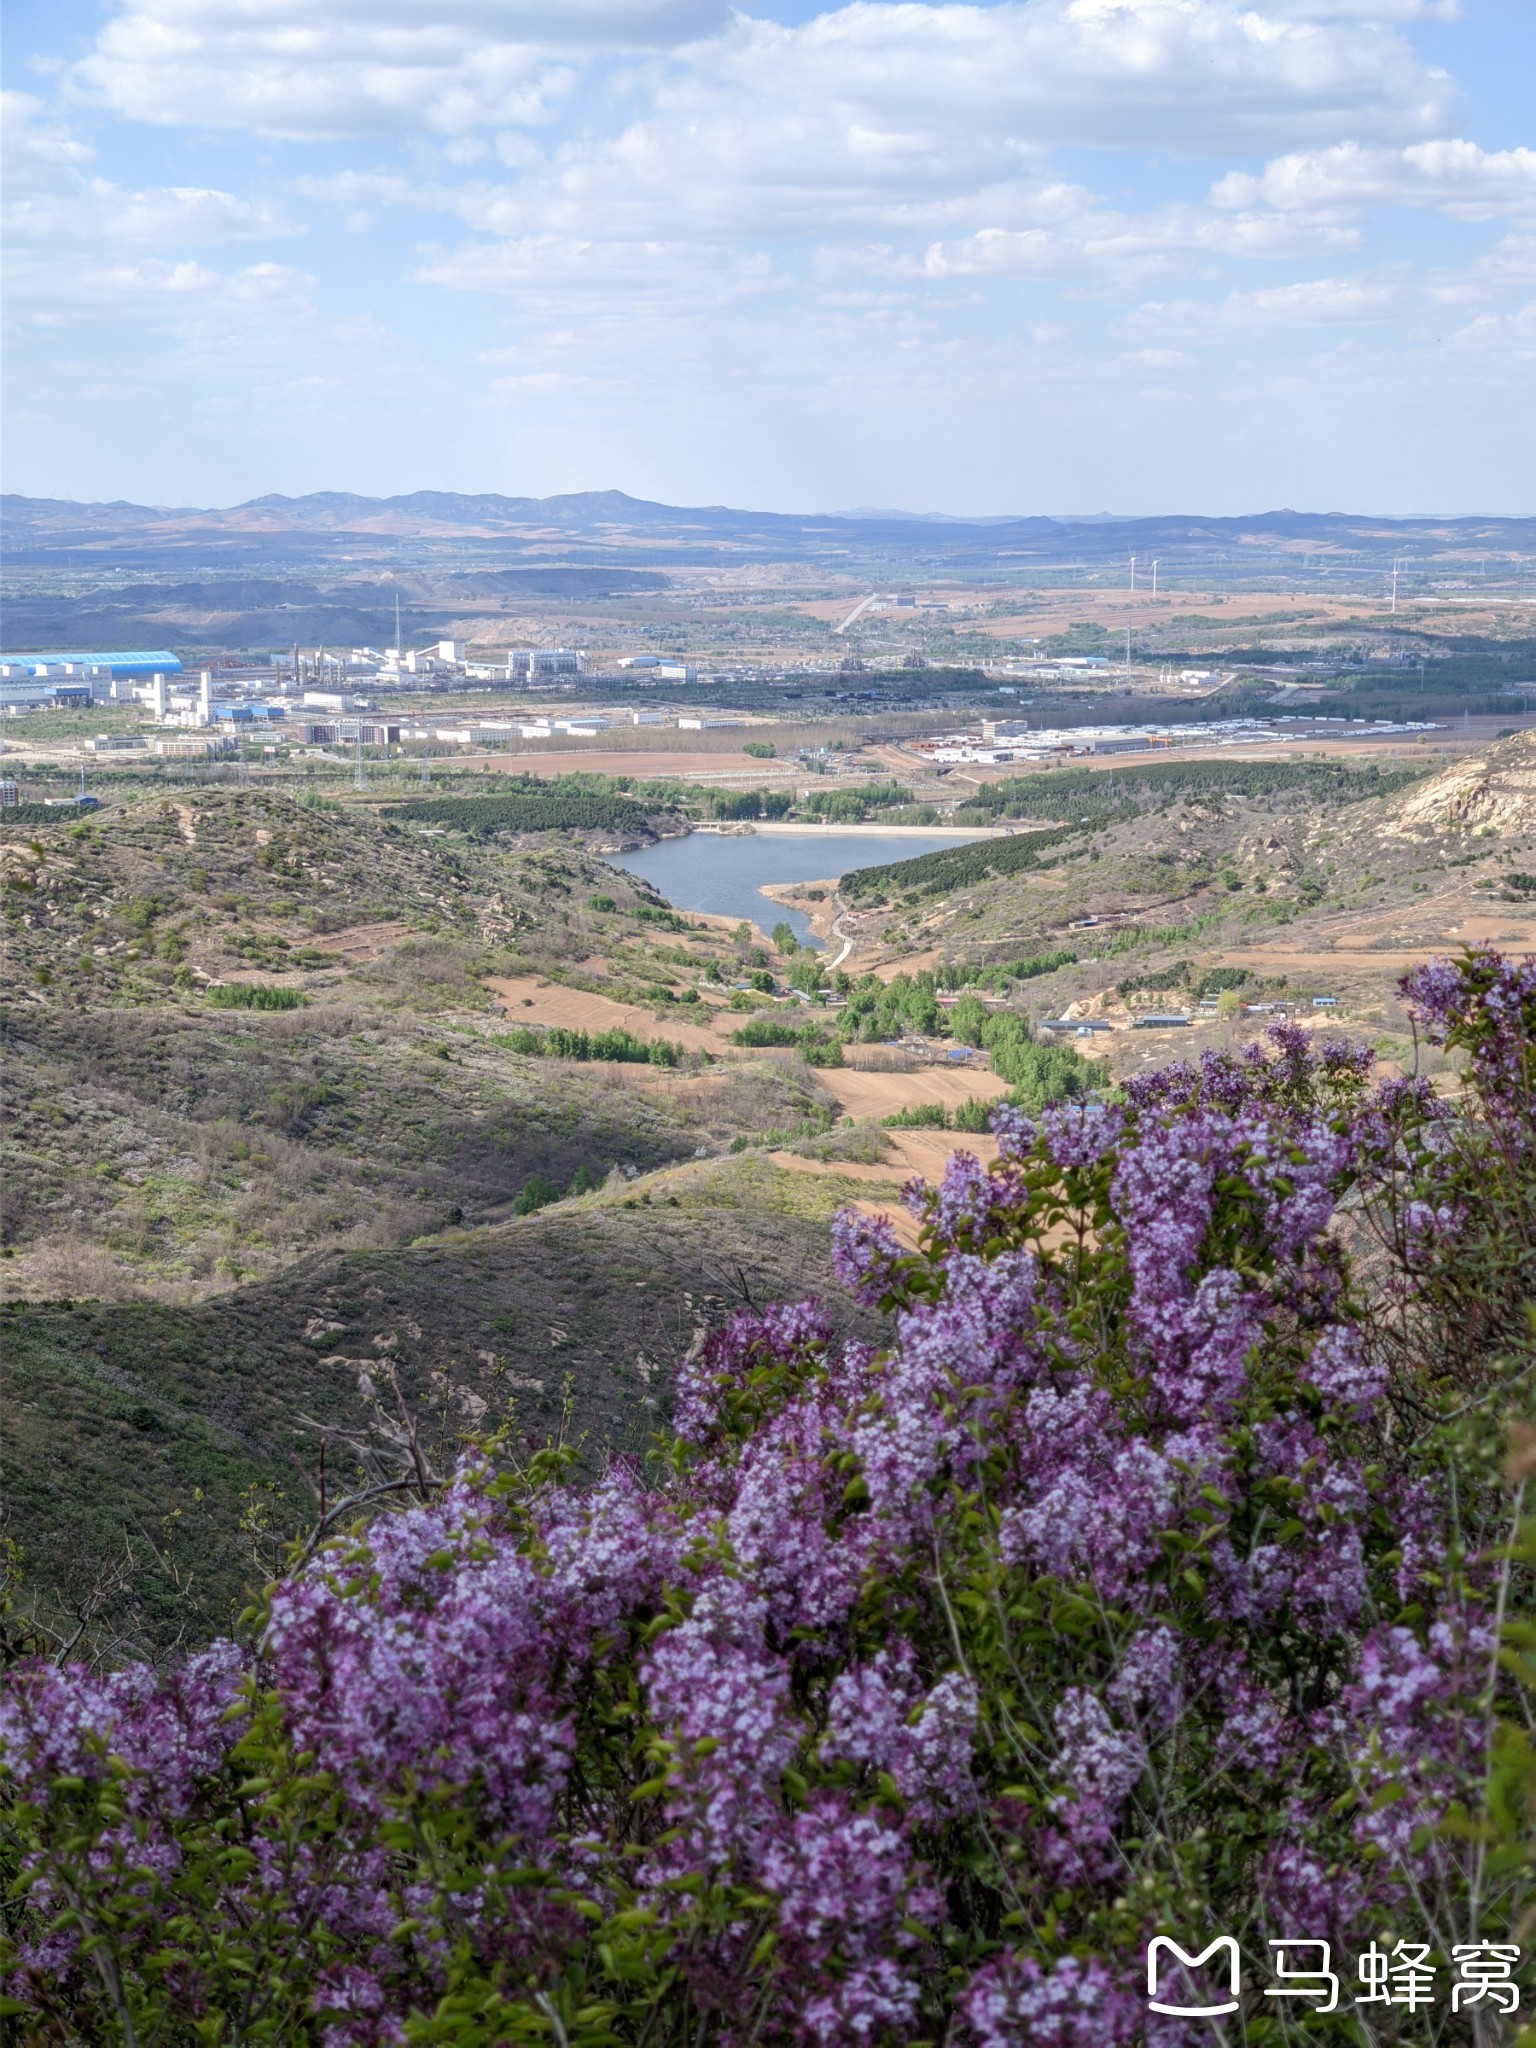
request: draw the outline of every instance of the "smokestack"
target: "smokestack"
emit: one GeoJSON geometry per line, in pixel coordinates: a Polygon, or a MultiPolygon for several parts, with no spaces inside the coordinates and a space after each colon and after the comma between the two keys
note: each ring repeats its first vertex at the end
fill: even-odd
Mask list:
{"type": "Polygon", "coordinates": [[[166,718],[168,706],[166,676],[162,673],[156,673],[152,676],[150,702],[153,713],[162,723],[166,718]]]}
{"type": "Polygon", "coordinates": [[[202,670],[199,677],[198,724],[202,727],[210,726],[212,722],[211,671],[202,670]]]}

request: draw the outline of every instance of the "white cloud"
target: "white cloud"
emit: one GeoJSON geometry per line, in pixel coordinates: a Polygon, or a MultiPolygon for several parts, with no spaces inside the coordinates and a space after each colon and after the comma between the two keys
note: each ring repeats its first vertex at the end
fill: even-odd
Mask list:
{"type": "Polygon", "coordinates": [[[772,283],[772,267],[766,255],[723,246],[589,240],[540,234],[427,254],[416,273],[418,281],[456,290],[514,296],[525,310],[553,316],[600,301],[611,309],[617,300],[628,319],[637,305],[688,307],[696,318],[725,300],[763,291],[772,283]]]}
{"type": "Polygon", "coordinates": [[[1459,330],[1452,338],[1459,349],[1511,356],[1524,360],[1536,360],[1536,299],[1504,314],[1485,314],[1459,330]]]}
{"type": "Polygon", "coordinates": [[[1388,280],[1322,277],[1230,296],[1217,316],[1226,324],[1272,328],[1284,326],[1334,326],[1383,321],[1404,310],[1404,294],[1401,284],[1388,280]]]}
{"type": "Polygon", "coordinates": [[[266,135],[299,138],[421,131],[455,136],[478,127],[545,120],[573,81],[570,67],[555,60],[563,53],[666,45],[705,32],[724,18],[720,0],[517,0],[285,0],[128,0],[72,74],[75,89],[145,123],[244,129],[266,135]]]}
{"type": "Polygon", "coordinates": [[[1490,152],[1467,140],[1442,137],[1392,150],[1342,143],[1320,151],[1291,153],[1270,162],[1259,176],[1231,172],[1212,188],[1212,204],[1226,208],[1250,208],[1259,204],[1279,212],[1355,212],[1381,204],[1437,209],[1460,220],[1482,220],[1512,212],[1536,212],[1536,148],[1490,152]]]}
{"type": "Polygon", "coordinates": [[[295,232],[269,207],[216,188],[181,186],[128,188],[91,172],[93,153],[27,94],[4,95],[4,240],[7,312],[11,322],[52,328],[69,315],[92,314],[107,308],[148,312],[219,287],[241,297],[267,272],[289,278],[297,274],[271,266],[247,266],[231,278],[205,264],[196,252],[235,242],[267,239],[295,232]]]}
{"type": "Polygon", "coordinates": [[[1448,79],[1419,60],[1379,7],[1319,21],[1317,9],[1242,0],[1018,0],[990,6],[858,0],[795,26],[723,13],[714,0],[562,0],[540,6],[485,0],[392,0],[363,12],[350,0],[129,0],[73,74],[74,86],[135,119],[297,137],[414,131],[444,134],[546,121],[574,84],[573,64],[639,45],[673,50],[653,107],[703,172],[713,160],[728,178],[767,155],[796,183],[789,143],[811,141],[807,176],[831,136],[858,184],[910,174],[925,155],[929,177],[947,176],[938,154],[1070,142],[1193,153],[1356,138],[1395,141],[1435,131],[1447,102],[1448,79]]]}

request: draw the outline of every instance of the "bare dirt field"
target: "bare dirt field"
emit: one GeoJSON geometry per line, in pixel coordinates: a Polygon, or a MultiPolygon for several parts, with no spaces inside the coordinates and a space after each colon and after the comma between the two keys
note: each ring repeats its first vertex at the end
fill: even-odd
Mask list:
{"type": "MultiPolygon", "coordinates": [[[[956,1068],[924,1067],[912,1072],[875,1071],[846,1067],[821,1071],[820,1080],[845,1113],[859,1119],[882,1117],[919,1104],[939,1102],[951,1110],[973,1097],[992,1099],[1006,1092],[1006,1084],[989,1071],[979,1067],[956,1068]]],[[[897,1138],[926,1134],[894,1133],[897,1138]]]]}
{"type": "Polygon", "coordinates": [[[509,1022],[529,1026],[552,1026],[594,1033],[621,1027],[642,1038],[665,1037],[692,1049],[720,1052],[725,1042],[726,1019],[738,1021],[732,1013],[717,1013],[721,1021],[708,1026],[669,1018],[660,1026],[650,1006],[625,1004],[607,997],[532,976],[487,979],[486,985],[504,1008],[509,1022]]]}

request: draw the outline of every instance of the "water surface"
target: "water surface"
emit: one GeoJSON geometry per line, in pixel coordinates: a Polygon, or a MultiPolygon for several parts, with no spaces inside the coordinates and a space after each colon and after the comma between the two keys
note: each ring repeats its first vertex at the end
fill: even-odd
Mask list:
{"type": "Polygon", "coordinates": [[[853,868],[882,865],[970,842],[977,834],[892,834],[873,829],[800,835],[760,833],[737,836],[696,833],[609,858],[612,865],[650,882],[675,908],[727,916],[760,924],[768,931],[781,920],[790,925],[801,944],[820,947],[803,912],[780,905],[761,894],[761,885],[836,879],[853,868]]]}

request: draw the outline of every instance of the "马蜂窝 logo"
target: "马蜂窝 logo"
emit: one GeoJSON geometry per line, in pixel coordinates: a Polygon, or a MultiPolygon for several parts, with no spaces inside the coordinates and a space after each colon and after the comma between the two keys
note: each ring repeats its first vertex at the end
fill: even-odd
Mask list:
{"type": "Polygon", "coordinates": [[[1231,1936],[1218,1936],[1197,1955],[1192,1955],[1165,1935],[1151,1940],[1147,1950],[1147,1984],[1149,2009],[1160,2014],[1181,2017],[1214,2017],[1234,2012],[1238,2009],[1241,1965],[1238,1944],[1231,1936]],[[1199,1969],[1220,1953],[1226,1956],[1229,1981],[1229,1999],[1224,2003],[1176,2004],[1160,2000],[1160,1957],[1165,1951],[1172,1964],[1191,1970],[1199,1969]]]}
{"type": "MultiPolygon", "coordinates": [[[[1146,1955],[1148,2010],[1178,2018],[1217,2018],[1238,2011],[1241,1995],[1241,1956],[1236,1939],[1220,1935],[1194,1954],[1169,1937],[1156,1936],[1148,1945],[1146,1955]],[[1216,1976],[1225,1975],[1225,1997],[1219,1983],[1201,1999],[1191,1974],[1210,1965],[1216,1976]]],[[[1433,2004],[1442,1966],[1433,1961],[1430,1945],[1399,1941],[1388,1952],[1373,1942],[1355,1959],[1359,1988],[1350,2003],[1400,2005],[1413,2012],[1433,2004]]],[[[1514,1979],[1522,1954],[1515,1944],[1483,1940],[1452,1945],[1450,1952],[1452,2012],[1483,2004],[1508,2015],[1518,2011],[1520,1988],[1514,1979]]],[[[1333,1969],[1331,1943],[1317,1938],[1287,1937],[1268,1941],[1275,1982],[1264,1987],[1264,1997],[1302,2001],[1320,2013],[1333,2013],[1340,2007],[1341,1979],[1333,1969]]]]}

